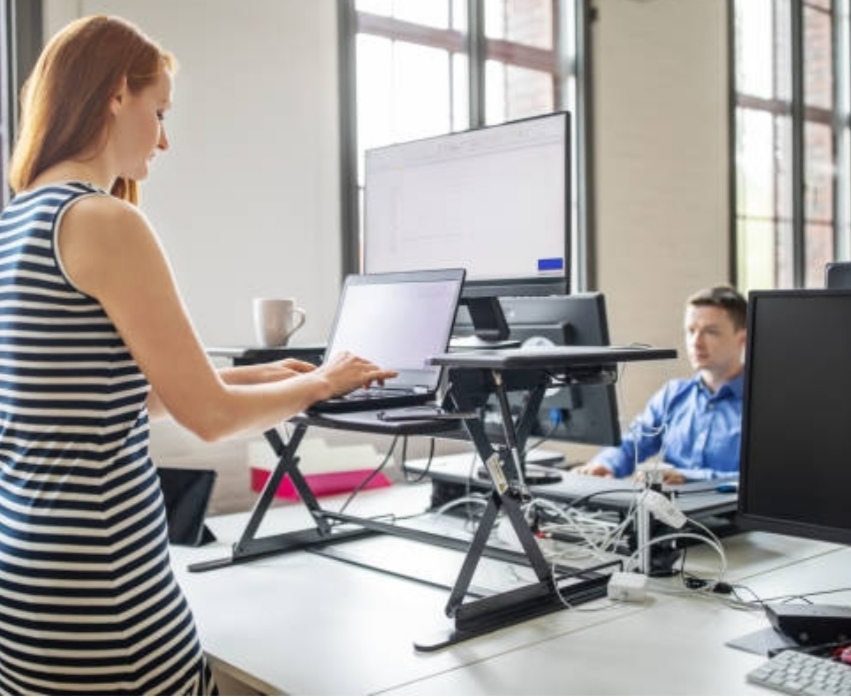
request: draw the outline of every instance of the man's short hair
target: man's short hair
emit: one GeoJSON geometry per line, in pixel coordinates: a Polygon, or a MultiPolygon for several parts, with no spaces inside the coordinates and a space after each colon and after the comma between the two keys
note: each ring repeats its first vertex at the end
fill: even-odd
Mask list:
{"type": "Polygon", "coordinates": [[[698,291],[687,299],[688,305],[697,307],[706,306],[717,307],[726,311],[736,330],[745,329],[747,313],[747,301],[740,293],[730,286],[717,286],[698,291]]]}

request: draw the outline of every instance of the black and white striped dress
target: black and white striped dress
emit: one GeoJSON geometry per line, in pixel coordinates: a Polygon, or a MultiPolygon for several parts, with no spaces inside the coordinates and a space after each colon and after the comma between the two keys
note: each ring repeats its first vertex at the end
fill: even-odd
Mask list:
{"type": "Polygon", "coordinates": [[[15,197],[0,216],[0,693],[188,694],[214,691],[190,610],[170,570],[164,508],[156,471],[148,455],[149,428],[145,402],[150,387],[99,302],[75,289],[64,274],[57,251],[56,222],[68,205],[83,195],[105,195],[87,184],[70,183],[47,186],[15,197]]]}

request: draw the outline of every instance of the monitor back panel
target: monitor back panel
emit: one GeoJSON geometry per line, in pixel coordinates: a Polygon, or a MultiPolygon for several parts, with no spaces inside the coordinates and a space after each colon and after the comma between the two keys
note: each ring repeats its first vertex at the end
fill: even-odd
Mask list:
{"type": "MultiPolygon", "coordinates": [[[[563,346],[567,345],[604,346],[610,344],[604,295],[598,292],[538,297],[508,297],[499,299],[511,331],[509,338],[520,342],[521,347],[563,346]]],[[[586,385],[548,389],[544,399],[532,437],[541,437],[548,434],[555,440],[596,445],[613,445],[620,441],[616,392],[614,385],[586,385]]],[[[489,435],[498,440],[502,438],[502,429],[496,402],[492,400],[487,414],[486,427],[489,435]]],[[[463,305],[458,311],[453,334],[464,336],[472,334],[472,323],[463,305]]],[[[509,398],[517,414],[522,407],[522,394],[511,394],[509,398]]]]}
{"type": "Polygon", "coordinates": [[[826,265],[825,270],[825,287],[828,289],[851,289],[851,262],[831,262],[826,265]]]}

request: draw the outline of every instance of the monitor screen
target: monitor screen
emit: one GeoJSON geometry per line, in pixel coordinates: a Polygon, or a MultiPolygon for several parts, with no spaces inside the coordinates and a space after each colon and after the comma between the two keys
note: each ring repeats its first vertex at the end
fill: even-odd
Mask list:
{"type": "MultiPolygon", "coordinates": [[[[521,346],[562,345],[605,346],[610,344],[604,295],[598,292],[542,297],[508,297],[501,300],[510,331],[510,338],[518,341],[521,346]]],[[[620,442],[620,433],[615,385],[590,384],[555,388],[548,390],[538,413],[537,423],[531,434],[532,440],[549,439],[593,445],[614,445],[620,442]]],[[[502,437],[502,430],[496,402],[492,400],[486,413],[485,428],[496,441],[502,437]]],[[[460,307],[453,334],[463,336],[472,332],[474,327],[464,309],[460,307]]],[[[509,393],[509,402],[517,415],[523,410],[522,393],[509,393]]]]}
{"type": "Polygon", "coordinates": [[[739,509],[741,522],[745,527],[851,545],[851,508],[848,504],[848,493],[851,489],[851,325],[851,291],[834,290],[760,291],[750,293],[744,391],[739,509]]]}
{"type": "Polygon", "coordinates": [[[514,295],[545,295],[569,292],[570,246],[570,118],[566,111],[523,120],[368,150],[365,155],[364,225],[362,256],[363,271],[368,273],[465,266],[467,272],[462,298],[514,295]]]}

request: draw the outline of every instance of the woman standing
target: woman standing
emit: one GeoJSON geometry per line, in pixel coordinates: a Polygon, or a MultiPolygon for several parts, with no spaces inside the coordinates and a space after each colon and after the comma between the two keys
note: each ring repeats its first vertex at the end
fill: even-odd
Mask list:
{"type": "Polygon", "coordinates": [[[175,59],[127,21],[96,15],[70,24],[48,43],[24,89],[20,135],[10,164],[10,182],[16,195],[0,216],[0,691],[15,693],[191,694],[214,691],[190,611],[170,571],[164,510],[156,472],[148,456],[149,418],[167,413],[205,440],[268,429],[318,401],[394,375],[359,357],[343,354],[319,368],[297,361],[215,371],[190,321],[155,232],[137,206],[137,182],[145,178],[154,155],[169,147],[163,120],[171,104],[175,59]]]}

